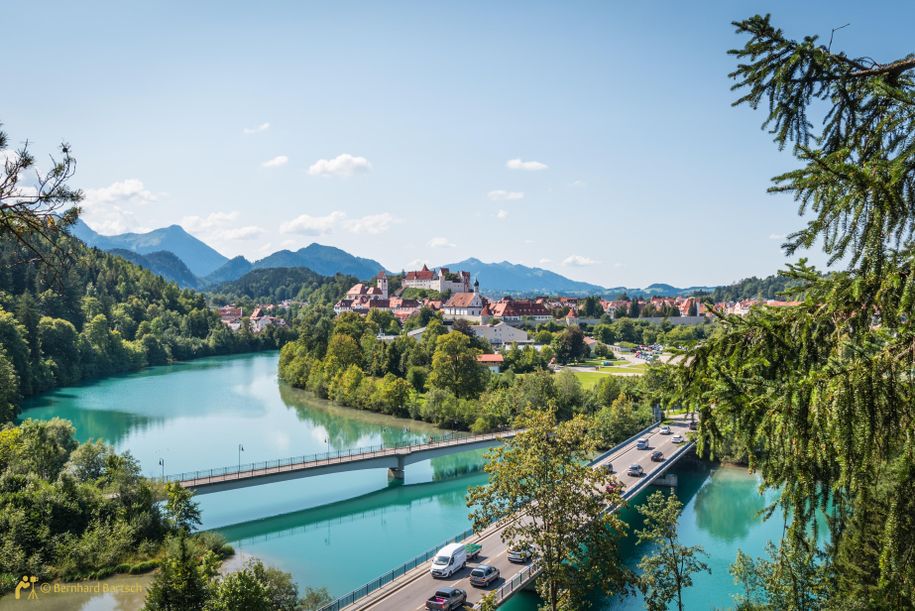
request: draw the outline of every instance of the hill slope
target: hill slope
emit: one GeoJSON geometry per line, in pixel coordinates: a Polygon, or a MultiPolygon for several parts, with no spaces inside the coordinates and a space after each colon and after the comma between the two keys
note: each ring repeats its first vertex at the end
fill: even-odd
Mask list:
{"type": "Polygon", "coordinates": [[[325,276],[332,276],[338,273],[354,276],[361,279],[367,279],[384,270],[383,266],[375,260],[354,256],[338,248],[313,243],[306,247],[294,252],[287,250],[278,251],[254,263],[253,269],[263,269],[281,267],[304,267],[325,276]]]}
{"type": "Polygon", "coordinates": [[[197,288],[200,284],[199,280],[188,268],[182,260],[172,253],[167,251],[157,251],[144,255],[124,249],[113,249],[108,252],[128,260],[170,281],[174,282],[183,288],[197,288]]]}
{"type": "Polygon", "coordinates": [[[227,262],[227,258],[177,225],[156,229],[146,233],[129,233],[107,236],[98,234],[80,219],[71,229],[71,234],[80,239],[88,245],[107,251],[121,249],[145,255],[154,252],[169,251],[182,260],[190,271],[197,276],[206,276],[227,262]]]}

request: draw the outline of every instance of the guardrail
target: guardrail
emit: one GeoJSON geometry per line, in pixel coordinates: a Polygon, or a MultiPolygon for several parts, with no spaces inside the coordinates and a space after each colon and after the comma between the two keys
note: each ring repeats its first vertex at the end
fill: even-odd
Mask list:
{"type": "Polygon", "coordinates": [[[367,458],[389,454],[393,451],[407,449],[425,449],[450,444],[457,441],[470,443],[476,441],[509,437],[513,435],[513,430],[475,435],[462,432],[453,432],[438,436],[429,437],[426,441],[401,443],[390,445],[381,444],[366,447],[347,449],[244,464],[174,474],[153,478],[161,482],[202,480],[208,481],[215,477],[225,478],[230,475],[236,475],[240,478],[244,475],[283,467],[312,464],[316,465],[340,462],[354,457],[367,458]]]}
{"type": "Polygon", "coordinates": [[[590,460],[589,465],[593,466],[619,450],[632,443],[657,426],[661,423],[661,420],[657,420],[642,430],[608,450],[599,455],[591,461],[590,460]]]}
{"type": "Polygon", "coordinates": [[[362,586],[338,598],[327,605],[320,607],[318,611],[338,611],[360,599],[429,560],[444,546],[453,543],[458,543],[474,535],[473,529],[468,529],[419,555],[409,561],[362,586]]]}

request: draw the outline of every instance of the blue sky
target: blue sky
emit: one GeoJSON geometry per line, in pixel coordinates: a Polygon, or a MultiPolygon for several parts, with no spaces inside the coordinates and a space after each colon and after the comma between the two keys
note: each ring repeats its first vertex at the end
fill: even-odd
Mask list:
{"type": "Polygon", "coordinates": [[[763,115],[731,106],[728,48],[740,45],[730,21],[766,11],[791,35],[821,33],[849,22],[836,36],[834,47],[888,61],[911,52],[915,5],[848,2],[617,2],[262,2],[27,2],[4,5],[4,91],[0,96],[0,119],[15,144],[29,138],[36,153],[47,154],[63,139],[71,144],[80,164],[74,183],[86,191],[85,220],[102,233],[149,229],[177,222],[230,257],[240,253],[254,260],[281,248],[297,249],[314,241],[334,245],[398,270],[424,262],[439,264],[470,257],[535,265],[605,286],[722,283],[773,272],[784,264],[779,238],[802,224],[791,198],[765,194],[770,177],[793,165],[759,128],[763,115]]]}

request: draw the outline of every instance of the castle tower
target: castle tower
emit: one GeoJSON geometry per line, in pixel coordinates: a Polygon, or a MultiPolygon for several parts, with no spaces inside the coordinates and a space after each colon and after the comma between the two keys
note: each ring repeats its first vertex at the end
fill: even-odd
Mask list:
{"type": "Polygon", "coordinates": [[[389,297],[388,292],[388,281],[386,275],[384,271],[380,271],[376,278],[376,284],[377,288],[381,290],[382,294],[382,299],[386,299],[389,297]]]}

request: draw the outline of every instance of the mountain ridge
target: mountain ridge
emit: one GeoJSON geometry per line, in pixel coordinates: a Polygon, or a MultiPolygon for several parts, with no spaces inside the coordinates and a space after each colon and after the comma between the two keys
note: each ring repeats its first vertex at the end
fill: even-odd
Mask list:
{"type": "Polygon", "coordinates": [[[135,252],[143,255],[164,251],[170,252],[179,258],[195,276],[201,277],[207,275],[226,263],[229,259],[176,224],[142,233],[126,233],[107,236],[98,233],[80,219],[70,229],[70,233],[91,247],[107,251],[118,249],[135,252]]]}

